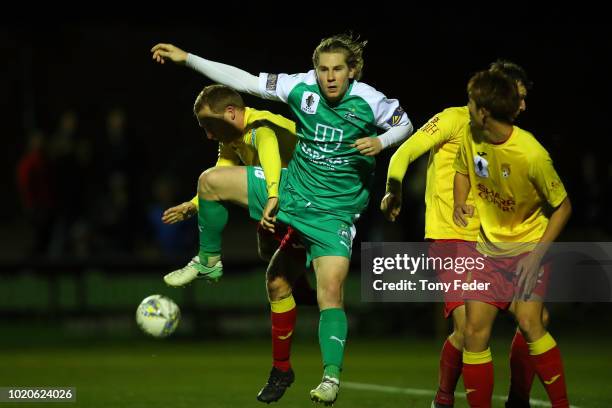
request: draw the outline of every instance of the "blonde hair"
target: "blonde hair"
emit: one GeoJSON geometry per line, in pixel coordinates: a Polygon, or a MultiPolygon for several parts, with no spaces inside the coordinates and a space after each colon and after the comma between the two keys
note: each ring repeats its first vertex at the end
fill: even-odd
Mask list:
{"type": "Polygon", "coordinates": [[[238,108],[244,108],[245,106],[243,99],[238,92],[224,85],[214,84],[206,87],[200,92],[195,101],[193,110],[196,116],[204,106],[208,106],[213,113],[223,113],[226,107],[231,106],[238,108]]]}
{"type": "Polygon", "coordinates": [[[319,58],[321,53],[336,52],[343,52],[346,58],[346,62],[349,68],[355,70],[355,79],[360,80],[364,65],[363,52],[368,40],[360,41],[359,36],[352,33],[345,33],[336,35],[323,39],[314,51],[312,59],[315,70],[319,64],[319,58]]]}

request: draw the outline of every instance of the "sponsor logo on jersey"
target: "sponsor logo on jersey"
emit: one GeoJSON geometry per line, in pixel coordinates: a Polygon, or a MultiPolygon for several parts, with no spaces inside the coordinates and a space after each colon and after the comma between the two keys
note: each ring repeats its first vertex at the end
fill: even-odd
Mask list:
{"type": "Polygon", "coordinates": [[[432,135],[439,131],[439,129],[437,125],[438,120],[439,122],[439,117],[435,116],[423,126],[421,127],[420,131],[422,131],[431,135],[432,135]]]}
{"type": "Polygon", "coordinates": [[[562,186],[562,184],[560,180],[553,180],[550,182],[550,186],[551,190],[556,190],[558,188],[562,186]]]}
{"type": "Polygon", "coordinates": [[[390,126],[396,126],[400,123],[401,119],[405,112],[401,106],[398,106],[395,110],[391,117],[387,122],[390,126]]]}
{"type": "Polygon", "coordinates": [[[301,105],[301,110],[308,114],[315,114],[317,110],[320,97],[318,94],[311,92],[306,91],[303,95],[301,105]]]}
{"type": "Polygon", "coordinates": [[[474,161],[475,171],[478,176],[484,178],[488,178],[489,176],[488,165],[488,161],[483,157],[479,154],[475,156],[474,157],[474,161]]]}
{"type": "Polygon", "coordinates": [[[268,74],[266,84],[266,90],[269,91],[275,91],[277,86],[278,76],[278,74],[268,74]]]}
{"type": "Polygon", "coordinates": [[[514,212],[515,210],[516,201],[511,197],[505,198],[499,193],[481,183],[477,184],[478,196],[484,200],[497,206],[501,211],[506,212],[514,212]]]}
{"type": "Polygon", "coordinates": [[[338,128],[334,128],[323,124],[317,123],[315,129],[314,142],[317,142],[317,146],[319,150],[326,153],[330,153],[335,151],[339,149],[342,143],[343,139],[343,130],[338,128]]]}
{"type": "Polygon", "coordinates": [[[504,178],[508,178],[510,176],[511,172],[510,164],[507,164],[505,163],[501,165],[501,171],[502,175],[504,178]]]}

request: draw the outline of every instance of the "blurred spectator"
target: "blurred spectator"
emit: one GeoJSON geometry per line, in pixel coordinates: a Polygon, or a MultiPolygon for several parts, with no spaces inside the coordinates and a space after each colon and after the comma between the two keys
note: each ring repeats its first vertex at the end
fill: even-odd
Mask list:
{"type": "Polygon", "coordinates": [[[133,148],[133,141],[128,133],[126,115],[122,109],[118,108],[114,108],[108,111],[106,119],[106,133],[102,139],[100,145],[97,150],[98,155],[97,162],[106,177],[108,177],[112,174],[119,173],[123,174],[128,184],[132,187],[135,168],[134,164],[138,159],[133,148]]]}
{"type": "Polygon", "coordinates": [[[50,251],[52,255],[59,256],[65,254],[69,251],[69,241],[70,231],[82,208],[81,191],[78,187],[83,180],[77,165],[75,150],[75,146],[77,138],[78,118],[76,112],[72,110],[67,110],[60,115],[58,126],[51,140],[50,147],[50,155],[56,179],[58,216],[53,233],[50,251]]]}
{"type": "Polygon", "coordinates": [[[162,255],[167,257],[186,256],[197,249],[197,231],[196,216],[186,221],[171,225],[165,224],[161,221],[162,213],[167,209],[183,201],[177,198],[176,187],[177,181],[170,177],[158,177],[153,184],[153,192],[154,200],[149,207],[147,214],[148,222],[153,234],[157,248],[161,251],[162,255]]]}
{"type": "Polygon", "coordinates": [[[106,186],[101,190],[105,193],[95,201],[97,205],[95,212],[97,232],[99,236],[101,246],[98,249],[98,255],[125,254],[129,254],[133,249],[133,229],[129,207],[131,198],[125,175],[120,172],[114,172],[107,177],[106,186]]]}
{"type": "Polygon", "coordinates": [[[23,208],[27,219],[33,230],[33,239],[31,253],[48,254],[53,229],[56,218],[56,212],[57,206],[56,199],[55,182],[51,165],[47,152],[44,134],[38,130],[34,130],[29,134],[27,150],[17,164],[17,184],[23,208]]]}

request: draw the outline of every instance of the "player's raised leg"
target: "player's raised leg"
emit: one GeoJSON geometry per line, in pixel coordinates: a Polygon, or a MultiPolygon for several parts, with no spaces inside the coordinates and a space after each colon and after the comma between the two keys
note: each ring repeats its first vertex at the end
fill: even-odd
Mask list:
{"type": "Polygon", "coordinates": [[[202,173],[198,181],[198,198],[199,202],[198,221],[200,248],[198,255],[191,260],[187,266],[165,275],[164,280],[168,285],[178,287],[183,286],[198,278],[202,278],[212,281],[216,281],[223,275],[223,268],[221,260],[221,248],[222,234],[228,219],[228,212],[226,206],[228,202],[240,205],[244,207],[248,206],[248,189],[246,168],[239,166],[234,167],[217,167],[209,169],[202,173]]]}

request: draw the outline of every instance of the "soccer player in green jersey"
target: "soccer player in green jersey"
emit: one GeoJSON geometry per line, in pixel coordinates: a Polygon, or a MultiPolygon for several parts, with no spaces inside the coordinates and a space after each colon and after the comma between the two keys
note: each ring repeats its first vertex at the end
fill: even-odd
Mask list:
{"type": "MultiPolygon", "coordinates": [[[[275,221],[290,225],[299,232],[307,251],[308,261],[312,261],[317,281],[317,294],[320,311],[319,340],[323,359],[324,371],[322,382],[309,393],[313,401],[331,404],[337,397],[347,334],[347,322],[342,300],[343,284],[348,273],[355,229],[354,222],[367,205],[375,162],[374,155],[384,148],[404,140],[412,131],[412,125],[397,100],[389,99],[373,88],[359,81],[363,66],[363,47],[367,44],[347,35],[337,35],[321,41],[313,53],[314,70],[300,74],[261,74],[257,77],[234,67],[207,60],[185,52],[169,44],[158,44],[152,48],[153,59],[161,63],[167,60],[185,64],[215,81],[266,99],[285,101],[296,117],[298,142],[287,172],[281,179],[278,199],[268,199],[263,178],[252,168],[215,168],[205,173],[199,180],[199,198],[223,206],[223,202],[233,202],[249,208],[251,218],[270,220],[269,228],[273,230],[275,221]]],[[[200,265],[188,265],[206,274],[211,266],[206,259],[219,256],[220,248],[205,248],[199,253],[200,265]]],[[[200,228],[211,233],[211,241],[218,240],[224,225],[219,225],[218,218],[200,222],[200,228]]]]}

